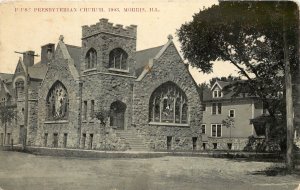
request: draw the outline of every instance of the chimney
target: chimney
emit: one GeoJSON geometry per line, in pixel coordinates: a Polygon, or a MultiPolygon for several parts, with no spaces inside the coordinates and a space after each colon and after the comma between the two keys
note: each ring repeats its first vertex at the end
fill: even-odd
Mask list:
{"type": "Polygon", "coordinates": [[[23,54],[23,60],[24,64],[30,67],[31,66],[34,64],[34,56],[35,52],[31,50],[27,51],[23,54]]]}
{"type": "Polygon", "coordinates": [[[48,64],[50,61],[51,60],[54,58],[54,54],[55,44],[49,43],[50,44],[43,45],[41,48],[41,63],[44,64],[48,64]]]}

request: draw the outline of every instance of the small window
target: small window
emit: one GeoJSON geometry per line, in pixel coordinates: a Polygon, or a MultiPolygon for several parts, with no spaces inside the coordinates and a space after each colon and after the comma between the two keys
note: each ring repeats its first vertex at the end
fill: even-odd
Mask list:
{"type": "Polygon", "coordinates": [[[67,146],[67,142],[68,134],[66,133],[64,133],[63,146],[65,149],[67,146]]]}
{"type": "Polygon", "coordinates": [[[232,148],[232,143],[227,143],[228,150],[231,150],[232,148]]]}
{"type": "Polygon", "coordinates": [[[167,136],[167,150],[171,150],[172,144],[172,136],[167,136]]]}
{"type": "Polygon", "coordinates": [[[83,150],[85,147],[86,137],[86,133],[84,133],[83,132],[82,137],[81,143],[82,145],[83,150]]]}
{"type": "Polygon", "coordinates": [[[211,127],[211,136],[214,137],[221,137],[222,135],[222,125],[220,124],[212,124],[211,127]]]}
{"type": "Polygon", "coordinates": [[[213,149],[217,149],[217,143],[213,143],[213,149]]]}
{"type": "Polygon", "coordinates": [[[220,90],[214,90],[213,93],[213,98],[221,98],[222,96],[222,91],[220,90]]]}
{"type": "Polygon", "coordinates": [[[86,122],[87,118],[87,101],[84,101],[83,115],[83,120],[85,120],[86,122]]]}
{"type": "Polygon", "coordinates": [[[93,145],[93,134],[90,134],[89,147],[89,149],[92,149],[93,145]]]}
{"type": "Polygon", "coordinates": [[[90,117],[93,118],[94,118],[94,107],[95,103],[94,100],[91,100],[91,108],[90,117]]]}
{"type": "Polygon", "coordinates": [[[58,147],[58,133],[54,133],[53,136],[53,147],[56,148],[58,147]]]}
{"type": "Polygon", "coordinates": [[[203,124],[201,126],[201,132],[202,134],[206,134],[206,126],[207,125],[203,124]]]}
{"type": "Polygon", "coordinates": [[[45,133],[44,136],[44,147],[47,147],[48,141],[48,133],[45,133]]]}
{"type": "Polygon", "coordinates": [[[193,148],[192,146],[193,150],[195,150],[197,149],[197,142],[198,138],[196,137],[192,137],[193,148]]]}
{"type": "Polygon", "coordinates": [[[212,106],[212,114],[214,115],[223,113],[222,112],[222,103],[213,103],[212,106]]]}
{"type": "Polygon", "coordinates": [[[202,143],[202,146],[203,150],[206,150],[206,143],[202,143]]]}
{"type": "Polygon", "coordinates": [[[229,109],[229,117],[234,118],[235,116],[235,110],[231,109],[230,111],[229,109]]]}

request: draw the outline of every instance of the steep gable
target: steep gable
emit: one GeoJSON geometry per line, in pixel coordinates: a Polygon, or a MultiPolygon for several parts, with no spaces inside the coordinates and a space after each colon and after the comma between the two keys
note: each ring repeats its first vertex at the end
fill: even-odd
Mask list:
{"type": "Polygon", "coordinates": [[[66,45],[63,41],[63,36],[60,36],[59,42],[56,49],[55,53],[55,57],[67,60],[67,64],[70,72],[73,77],[75,80],[79,80],[79,75],[77,69],[76,69],[74,60],[71,56],[66,45]]]}

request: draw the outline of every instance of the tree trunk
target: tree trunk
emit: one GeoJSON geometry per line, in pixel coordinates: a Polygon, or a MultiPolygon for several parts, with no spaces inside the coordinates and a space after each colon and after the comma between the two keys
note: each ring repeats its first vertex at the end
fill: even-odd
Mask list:
{"type": "Polygon", "coordinates": [[[283,39],[284,47],[284,55],[285,71],[285,75],[286,95],[286,112],[287,132],[287,143],[286,162],[286,166],[289,171],[292,171],[294,168],[293,147],[294,128],[293,119],[293,108],[292,89],[292,83],[290,69],[289,55],[287,39],[286,38],[285,23],[284,26],[284,31],[283,35],[284,41],[283,39]]]}
{"type": "Polygon", "coordinates": [[[6,142],[6,138],[7,130],[7,125],[5,121],[4,130],[4,142],[3,142],[5,146],[6,142]]]}

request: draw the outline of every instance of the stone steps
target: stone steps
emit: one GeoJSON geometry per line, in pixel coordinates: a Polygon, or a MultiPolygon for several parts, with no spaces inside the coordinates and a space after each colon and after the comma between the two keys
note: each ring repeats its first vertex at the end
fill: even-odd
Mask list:
{"type": "Polygon", "coordinates": [[[120,138],[125,139],[125,141],[129,144],[130,150],[137,151],[147,151],[148,149],[147,145],[146,145],[141,137],[137,135],[135,131],[133,130],[129,130],[123,131],[117,130],[116,133],[120,138]]]}

